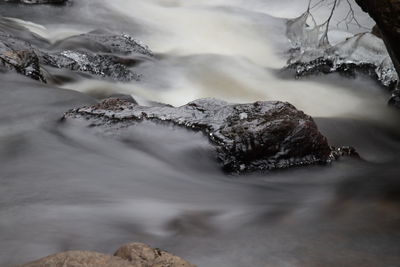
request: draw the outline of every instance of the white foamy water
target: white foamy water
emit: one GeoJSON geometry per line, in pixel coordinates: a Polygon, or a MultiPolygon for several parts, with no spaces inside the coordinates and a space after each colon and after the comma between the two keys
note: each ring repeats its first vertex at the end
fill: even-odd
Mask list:
{"type": "Polygon", "coordinates": [[[384,108],[387,96],[381,89],[371,83],[360,81],[336,82],[342,78],[337,77],[328,82],[308,81],[300,81],[279,78],[276,74],[285,66],[287,57],[284,53],[290,48],[285,35],[285,19],[270,16],[290,17],[301,14],[303,3],[297,2],[290,9],[290,4],[283,4],[276,1],[238,1],[180,1],[176,0],[130,1],[116,0],[103,3],[110,12],[130,19],[144,30],[138,37],[157,54],[163,55],[161,59],[139,65],[134,70],[143,75],[141,82],[122,84],[94,81],[85,81],[63,87],[84,92],[119,92],[174,105],[182,105],[197,98],[214,97],[234,102],[246,102],[260,100],[278,100],[290,102],[310,115],[322,117],[350,117],[380,119],[388,116],[388,111],[384,108]],[[383,101],[374,101],[378,98],[383,101]]]}

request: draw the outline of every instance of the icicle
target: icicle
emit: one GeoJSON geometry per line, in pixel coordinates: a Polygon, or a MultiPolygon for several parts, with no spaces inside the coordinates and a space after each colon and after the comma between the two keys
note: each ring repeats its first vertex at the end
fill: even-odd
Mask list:
{"type": "Polygon", "coordinates": [[[327,35],[327,22],[321,25],[317,25],[316,21],[308,10],[299,17],[287,21],[287,29],[286,34],[288,38],[291,43],[293,48],[298,48],[302,50],[307,50],[311,48],[326,48],[330,46],[327,35]]]}

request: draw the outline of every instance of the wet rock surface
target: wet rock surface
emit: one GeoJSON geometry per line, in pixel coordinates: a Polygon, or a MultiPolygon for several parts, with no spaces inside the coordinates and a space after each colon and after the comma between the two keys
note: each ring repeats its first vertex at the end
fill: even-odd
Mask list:
{"type": "Polygon", "coordinates": [[[257,102],[250,104],[231,104],[217,99],[199,99],[181,107],[161,106],[148,107],[139,105],[120,99],[107,99],[96,105],[71,110],[64,115],[64,120],[76,120],[83,121],[88,126],[99,128],[102,133],[123,131],[128,127],[145,120],[150,120],[158,122],[168,122],[205,133],[216,149],[217,156],[224,169],[229,172],[244,172],[268,170],[328,162],[331,158],[331,150],[326,139],[318,130],[317,126],[311,117],[298,110],[289,103],[279,102],[257,102]]]}
{"type": "Polygon", "coordinates": [[[81,72],[91,74],[112,80],[123,81],[139,80],[139,75],[130,71],[126,65],[119,63],[116,57],[105,55],[98,55],[88,52],[66,50],[58,53],[46,54],[42,55],[42,63],[45,65],[61,69],[66,69],[77,72],[81,72]]]}
{"type": "Polygon", "coordinates": [[[149,48],[135,40],[131,36],[124,34],[117,35],[103,31],[94,31],[89,33],[71,37],[59,42],[52,47],[52,50],[57,50],[57,52],[43,53],[42,58],[42,64],[58,68],[88,73],[118,81],[124,81],[139,80],[140,76],[129,69],[129,67],[141,61],[153,56],[149,48]]]}
{"type": "Polygon", "coordinates": [[[101,30],[97,30],[88,33],[70,37],[56,43],[54,46],[60,50],[71,50],[77,47],[84,47],[88,50],[98,53],[107,53],[119,55],[134,55],[153,56],[153,54],[149,48],[145,45],[136,40],[127,34],[123,34],[117,35],[107,31],[101,30]]]}
{"type": "Polygon", "coordinates": [[[19,267],[35,267],[52,266],[75,267],[196,267],[193,265],[181,258],[159,249],[154,249],[145,244],[139,243],[131,243],[123,246],[115,252],[114,256],[88,251],[70,251],[51,255],[33,262],[22,265],[19,267]]]}
{"type": "Polygon", "coordinates": [[[125,34],[116,34],[103,31],[94,31],[89,33],[71,37],[52,45],[33,33],[11,21],[0,17],[0,58],[3,71],[10,70],[15,70],[20,73],[31,78],[45,82],[50,80],[43,73],[43,69],[47,70],[51,77],[52,69],[62,69],[99,78],[124,82],[140,79],[140,75],[132,71],[130,67],[142,61],[151,59],[153,55],[150,49],[130,36],[125,34]]]}
{"type": "Polygon", "coordinates": [[[341,157],[345,157],[360,158],[360,156],[354,147],[349,146],[335,147],[332,146],[331,148],[332,152],[331,153],[331,157],[334,159],[338,159],[341,157]]]}
{"type": "Polygon", "coordinates": [[[17,39],[12,36],[0,32],[0,71],[14,70],[19,73],[29,77],[33,79],[41,81],[45,81],[39,62],[39,58],[36,53],[32,46],[28,43],[24,41],[17,39]]]}

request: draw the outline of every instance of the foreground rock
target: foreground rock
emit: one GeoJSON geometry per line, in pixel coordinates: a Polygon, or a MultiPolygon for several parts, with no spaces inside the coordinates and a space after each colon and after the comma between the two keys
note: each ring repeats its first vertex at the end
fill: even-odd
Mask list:
{"type": "Polygon", "coordinates": [[[141,267],[189,267],[196,267],[179,257],[166,252],[159,249],[154,249],[144,244],[140,243],[132,243],[123,246],[117,250],[113,255],[126,260],[134,264],[134,266],[141,267]]]}
{"type": "Polygon", "coordinates": [[[329,162],[331,150],[325,137],[321,134],[312,118],[297,109],[289,103],[279,102],[256,102],[252,104],[230,104],[226,102],[214,99],[202,99],[191,102],[181,107],[161,106],[147,107],[120,99],[108,99],[94,106],[80,108],[71,110],[64,115],[64,119],[83,121],[86,125],[99,128],[101,133],[125,131],[127,127],[137,124],[144,120],[150,120],[158,122],[168,122],[205,133],[215,147],[218,158],[227,172],[244,172],[262,170],[269,170],[329,162]]]}
{"type": "Polygon", "coordinates": [[[181,258],[164,251],[158,249],[154,249],[142,243],[132,243],[123,246],[115,252],[114,256],[88,251],[71,251],[55,254],[27,264],[21,265],[21,267],[69,267],[195,267],[195,266],[181,258]]]}

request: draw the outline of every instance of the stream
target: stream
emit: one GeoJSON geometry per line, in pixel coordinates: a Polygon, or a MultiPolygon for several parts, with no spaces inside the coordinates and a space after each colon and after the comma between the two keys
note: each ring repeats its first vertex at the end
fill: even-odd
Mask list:
{"type": "MultiPolygon", "coordinates": [[[[59,85],[46,85],[14,73],[0,74],[0,266],[10,266],[23,263],[65,250],[91,250],[110,254],[123,243],[143,242],[178,255],[201,267],[291,266],[400,266],[400,144],[399,111],[387,106],[388,92],[371,79],[362,76],[350,79],[334,74],[295,79],[282,72],[290,45],[285,35],[286,19],[301,15],[309,1],[269,0],[82,0],[61,6],[30,6],[0,3],[0,15],[10,18],[52,43],[70,36],[99,29],[126,33],[148,45],[155,55],[154,59],[141,62],[132,68],[142,79],[126,83],[77,78],[59,85]],[[229,175],[223,172],[213,154],[213,148],[202,134],[171,125],[158,125],[150,121],[139,124],[122,141],[94,135],[83,126],[59,123],[64,112],[72,108],[94,103],[99,99],[114,94],[130,94],[141,104],[155,101],[178,106],[202,97],[213,97],[236,103],[245,103],[260,100],[276,100],[287,101],[312,116],[331,145],[351,145],[357,149],[362,159],[343,158],[326,166],[314,166],[246,175],[229,175]]],[[[360,29],[334,31],[332,40],[354,34],[360,29]]],[[[371,21],[361,11],[357,10],[362,22],[370,27],[371,21]]]]}

